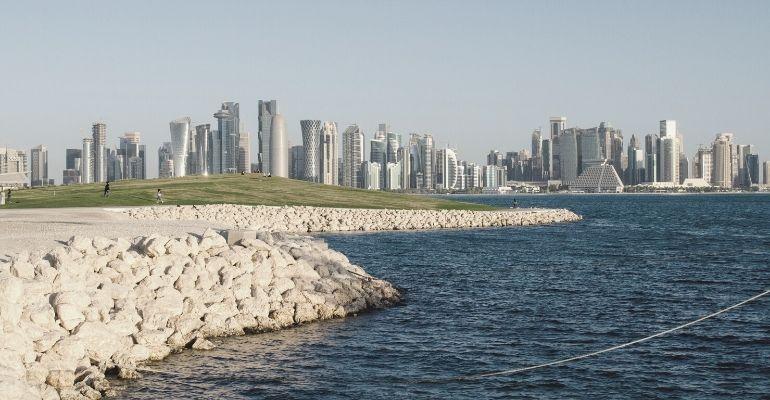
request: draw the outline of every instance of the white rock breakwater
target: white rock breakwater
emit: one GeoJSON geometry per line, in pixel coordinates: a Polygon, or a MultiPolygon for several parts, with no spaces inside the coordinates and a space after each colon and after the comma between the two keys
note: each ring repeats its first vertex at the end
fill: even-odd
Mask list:
{"type": "Polygon", "coordinates": [[[219,205],[187,206],[158,206],[128,209],[124,211],[128,216],[138,219],[173,220],[204,220],[235,227],[276,232],[292,232],[296,233],[350,231],[404,230],[416,230],[450,228],[468,228],[537,225],[581,220],[580,216],[566,209],[517,209],[492,211],[437,210],[348,209],[295,206],[250,206],[223,204],[219,205]]]}
{"type": "Polygon", "coordinates": [[[74,237],[64,246],[45,252],[15,254],[10,260],[0,261],[0,386],[3,399],[96,399],[111,392],[106,376],[113,372],[124,378],[137,377],[137,365],[145,361],[162,359],[172,352],[188,347],[205,350],[213,345],[204,338],[278,329],[315,320],[341,317],[368,309],[388,306],[401,300],[401,294],[389,283],[370,276],[340,253],[329,249],[323,241],[304,236],[264,233],[230,246],[219,233],[209,230],[201,236],[166,237],[153,235],[132,240],[74,237]]]}

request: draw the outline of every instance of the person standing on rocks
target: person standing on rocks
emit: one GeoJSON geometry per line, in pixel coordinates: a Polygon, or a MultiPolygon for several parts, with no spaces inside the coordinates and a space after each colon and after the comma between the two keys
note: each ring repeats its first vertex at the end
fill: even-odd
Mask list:
{"type": "Polygon", "coordinates": [[[162,204],[164,203],[162,190],[159,187],[157,190],[156,197],[156,201],[158,204],[162,204]]]}

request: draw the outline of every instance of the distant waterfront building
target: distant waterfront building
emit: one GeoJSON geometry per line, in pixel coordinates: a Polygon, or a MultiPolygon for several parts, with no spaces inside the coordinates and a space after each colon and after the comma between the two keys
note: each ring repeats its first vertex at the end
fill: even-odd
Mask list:
{"type": "Polygon", "coordinates": [[[249,174],[251,171],[251,161],[250,140],[250,136],[249,132],[240,132],[239,136],[238,153],[238,163],[237,172],[240,173],[244,172],[249,174]]]}
{"type": "Polygon", "coordinates": [[[92,182],[102,182],[106,181],[107,175],[107,165],[106,140],[107,133],[106,128],[106,124],[102,122],[96,122],[92,124],[92,137],[93,143],[91,148],[92,154],[92,182]]]}
{"type": "Polygon", "coordinates": [[[219,154],[214,157],[215,162],[213,166],[214,173],[218,174],[227,173],[233,173],[237,172],[238,166],[240,126],[239,107],[239,103],[231,102],[224,102],[219,110],[213,115],[217,120],[218,128],[217,133],[213,138],[218,142],[216,146],[212,146],[212,150],[218,150],[219,154]]]}
{"type": "Polygon", "coordinates": [[[658,148],[657,167],[658,165],[657,182],[671,182],[675,184],[679,184],[679,165],[680,153],[678,144],[682,141],[678,136],[676,121],[672,120],[661,120],[659,136],[657,146],[658,148]]]}
{"type": "Polygon", "coordinates": [[[67,185],[80,183],[80,175],[82,155],[82,148],[80,149],[65,149],[65,168],[62,174],[62,184],[67,185]]]}
{"type": "Polygon", "coordinates": [[[766,185],[770,185],[770,161],[765,161],[763,164],[763,184],[766,185]]]}
{"type": "Polygon", "coordinates": [[[376,162],[365,161],[361,164],[362,188],[370,190],[380,190],[381,188],[380,181],[379,181],[381,174],[380,170],[381,168],[380,164],[376,162]]]}
{"type": "Polygon", "coordinates": [[[541,181],[546,181],[550,180],[553,172],[552,167],[552,139],[544,139],[542,142],[542,172],[541,181]]]}
{"type": "Polygon", "coordinates": [[[364,158],[364,135],[358,125],[352,124],[343,132],[342,139],[342,186],[357,188],[361,186],[360,174],[361,168],[361,164],[364,158]]]}
{"type": "Polygon", "coordinates": [[[505,167],[500,167],[493,165],[487,165],[483,167],[483,187],[488,188],[497,188],[506,185],[506,171],[505,167]]]}
{"type": "Polygon", "coordinates": [[[630,141],[629,140],[627,159],[628,165],[626,171],[626,180],[629,185],[636,185],[642,183],[644,179],[644,153],[642,149],[640,149],[635,135],[632,134],[630,141]]]}
{"type": "Polygon", "coordinates": [[[212,143],[210,124],[202,124],[196,126],[194,131],[195,141],[195,150],[194,154],[195,158],[196,173],[205,176],[213,173],[211,168],[212,162],[212,153],[211,149],[212,143]]]}
{"type": "Polygon", "coordinates": [[[173,177],[183,177],[187,175],[186,171],[188,152],[189,139],[191,119],[188,117],[182,117],[170,122],[171,152],[174,168],[173,177]]]}
{"type": "Polygon", "coordinates": [[[259,100],[258,105],[258,157],[257,162],[262,173],[272,173],[271,168],[271,154],[274,154],[271,150],[271,137],[272,133],[273,117],[279,113],[277,100],[259,100]]]}
{"type": "Polygon", "coordinates": [[[500,167],[504,166],[503,165],[503,159],[504,159],[503,155],[500,151],[496,150],[490,150],[490,151],[487,156],[487,165],[494,165],[500,167]]]}
{"type": "Polygon", "coordinates": [[[119,174],[124,179],[146,179],[146,169],[145,146],[140,144],[141,138],[140,132],[126,132],[119,139],[119,146],[113,159],[118,160],[122,169],[119,174]]]}
{"type": "Polygon", "coordinates": [[[373,163],[377,163],[379,165],[380,177],[377,182],[381,185],[380,189],[384,189],[386,181],[386,171],[385,167],[387,163],[387,144],[385,140],[381,139],[375,138],[370,140],[370,152],[369,161],[373,163]]]}
{"type": "Polygon", "coordinates": [[[274,176],[283,177],[289,177],[288,167],[289,163],[288,158],[288,136],[285,129],[285,123],[283,115],[279,114],[275,114],[272,119],[270,131],[270,143],[268,159],[270,166],[269,173],[274,176]]]}
{"type": "Polygon", "coordinates": [[[723,188],[732,188],[732,157],[731,153],[733,133],[719,133],[712,144],[713,169],[712,174],[712,185],[723,188]]]}
{"type": "Polygon", "coordinates": [[[386,136],[386,144],[387,144],[386,148],[387,162],[393,163],[397,162],[397,151],[400,147],[401,139],[400,135],[392,132],[388,132],[386,136]]]}
{"type": "Polygon", "coordinates": [[[305,174],[304,170],[305,164],[305,153],[304,146],[300,145],[296,145],[289,148],[288,165],[289,163],[289,178],[303,180],[301,179],[305,179],[305,174]]]}
{"type": "Polygon", "coordinates": [[[302,134],[304,154],[304,179],[311,182],[320,182],[320,152],[321,120],[300,120],[302,134]]]}
{"type": "Polygon", "coordinates": [[[46,146],[40,145],[30,149],[30,184],[32,187],[47,186],[49,182],[48,175],[48,152],[46,146]]]}
{"type": "Polygon", "coordinates": [[[747,154],[744,156],[745,164],[745,172],[744,177],[745,181],[744,185],[747,187],[758,184],[760,182],[759,169],[759,159],[757,154],[747,154]]]}
{"type": "Polygon", "coordinates": [[[400,175],[401,167],[399,163],[394,163],[390,162],[386,164],[386,178],[385,189],[390,191],[399,190],[401,189],[400,180],[400,175]]]}
{"type": "Polygon", "coordinates": [[[398,149],[397,155],[398,159],[398,163],[400,167],[400,189],[407,190],[411,188],[410,185],[411,180],[412,160],[409,147],[402,147],[398,149]]]}
{"type": "Polygon", "coordinates": [[[174,166],[172,144],[171,142],[164,142],[158,150],[158,162],[159,178],[169,178],[174,177],[174,166]]]}
{"type": "Polygon", "coordinates": [[[93,177],[93,157],[94,153],[93,148],[93,138],[84,138],[82,142],[81,163],[80,175],[81,177],[80,182],[86,184],[94,182],[93,177]]]}
{"type": "Polygon", "coordinates": [[[587,166],[603,159],[604,158],[600,144],[598,129],[594,128],[586,129],[581,131],[579,136],[580,142],[579,155],[580,153],[580,171],[584,170],[587,166]]]}
{"type": "Polygon", "coordinates": [[[320,157],[319,161],[320,167],[320,183],[328,185],[339,185],[338,170],[338,151],[337,138],[338,134],[336,122],[325,121],[322,126],[319,142],[320,146],[320,157]]]}
{"type": "Polygon", "coordinates": [[[578,159],[577,136],[577,128],[568,128],[570,129],[565,129],[559,137],[560,155],[560,179],[564,185],[571,185],[578,176],[578,159]]]}
{"type": "Polygon", "coordinates": [[[570,190],[594,193],[600,193],[611,192],[618,193],[623,191],[624,186],[617,172],[611,164],[610,165],[606,160],[594,163],[586,168],[569,186],[570,190]]]}
{"type": "Polygon", "coordinates": [[[702,179],[710,185],[712,184],[713,156],[712,148],[700,146],[696,152],[693,162],[693,178],[697,178],[702,179]]]}
{"type": "Polygon", "coordinates": [[[434,167],[435,169],[434,161],[435,157],[434,142],[432,135],[428,134],[424,134],[419,144],[421,161],[420,171],[422,174],[422,188],[428,190],[432,190],[435,188],[434,175],[434,167]]]}
{"type": "Polygon", "coordinates": [[[649,134],[645,136],[645,181],[651,183],[657,181],[657,174],[658,170],[657,161],[658,154],[657,150],[658,138],[657,134],[649,134]]]}
{"type": "Polygon", "coordinates": [[[457,169],[458,162],[455,150],[448,148],[436,150],[436,189],[453,190],[457,189],[458,184],[457,169]]]}
{"type": "Polygon", "coordinates": [[[566,117],[560,116],[562,117],[550,117],[550,139],[552,140],[557,137],[561,135],[561,133],[566,127],[566,117]]]}

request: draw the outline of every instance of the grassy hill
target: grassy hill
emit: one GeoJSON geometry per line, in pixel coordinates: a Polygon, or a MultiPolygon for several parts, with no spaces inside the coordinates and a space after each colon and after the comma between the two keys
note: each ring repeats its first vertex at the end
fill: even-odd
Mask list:
{"type": "Polygon", "coordinates": [[[303,181],[273,177],[268,178],[258,174],[243,175],[221,175],[205,177],[200,176],[171,179],[134,180],[111,182],[111,197],[102,198],[103,184],[71,185],[19,190],[13,192],[12,202],[2,208],[43,208],[66,207],[121,206],[146,206],[155,204],[155,193],[159,187],[164,191],[165,204],[182,205],[228,203],[250,205],[297,205],[331,207],[415,209],[456,209],[483,210],[492,208],[483,205],[453,201],[425,196],[363,190],[316,184],[303,181]]]}

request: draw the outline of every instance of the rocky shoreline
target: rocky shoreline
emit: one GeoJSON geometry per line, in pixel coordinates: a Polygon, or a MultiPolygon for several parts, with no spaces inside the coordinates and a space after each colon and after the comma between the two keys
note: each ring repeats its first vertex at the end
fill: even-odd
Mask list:
{"type": "Polygon", "coordinates": [[[354,209],[295,206],[249,206],[225,204],[216,205],[186,206],[157,206],[126,209],[122,211],[125,215],[138,220],[201,220],[218,223],[238,228],[262,231],[302,233],[395,230],[421,230],[455,228],[471,228],[539,225],[582,220],[580,216],[566,209],[505,209],[497,211],[435,210],[354,209]]]}
{"type": "Polygon", "coordinates": [[[317,320],[341,317],[374,308],[386,307],[401,301],[401,293],[389,283],[373,277],[318,239],[281,233],[253,233],[233,244],[212,229],[200,236],[165,237],[160,235],[123,239],[73,237],[65,245],[46,252],[20,253],[0,263],[0,383],[4,399],[96,399],[113,394],[106,376],[114,374],[122,378],[138,378],[137,365],[145,361],[163,359],[172,352],[186,348],[207,349],[213,345],[205,338],[273,330],[317,320]]]}
{"type": "MultiPolygon", "coordinates": [[[[138,226],[132,232],[145,232],[135,238],[73,237],[63,246],[30,252],[9,251],[10,256],[0,259],[0,391],[5,399],[96,399],[114,394],[107,377],[137,378],[142,362],[158,360],[186,348],[207,349],[213,346],[206,338],[275,330],[312,321],[345,316],[398,303],[403,296],[398,289],[349,262],[346,256],[329,248],[323,240],[306,235],[313,232],[331,232],[465,228],[539,225],[581,220],[578,215],[564,209],[523,209],[494,211],[353,209],[305,207],[242,206],[241,205],[169,206],[85,211],[71,210],[60,222],[64,228],[41,235],[47,238],[23,237],[25,246],[13,242],[16,249],[31,248],[73,230],[119,236],[127,224],[138,226]],[[223,235],[205,226],[232,229],[223,235]],[[202,235],[186,234],[205,230],[202,235]]],[[[53,220],[53,215],[34,213],[11,223],[12,232],[22,231],[22,225],[53,220]]]]}

